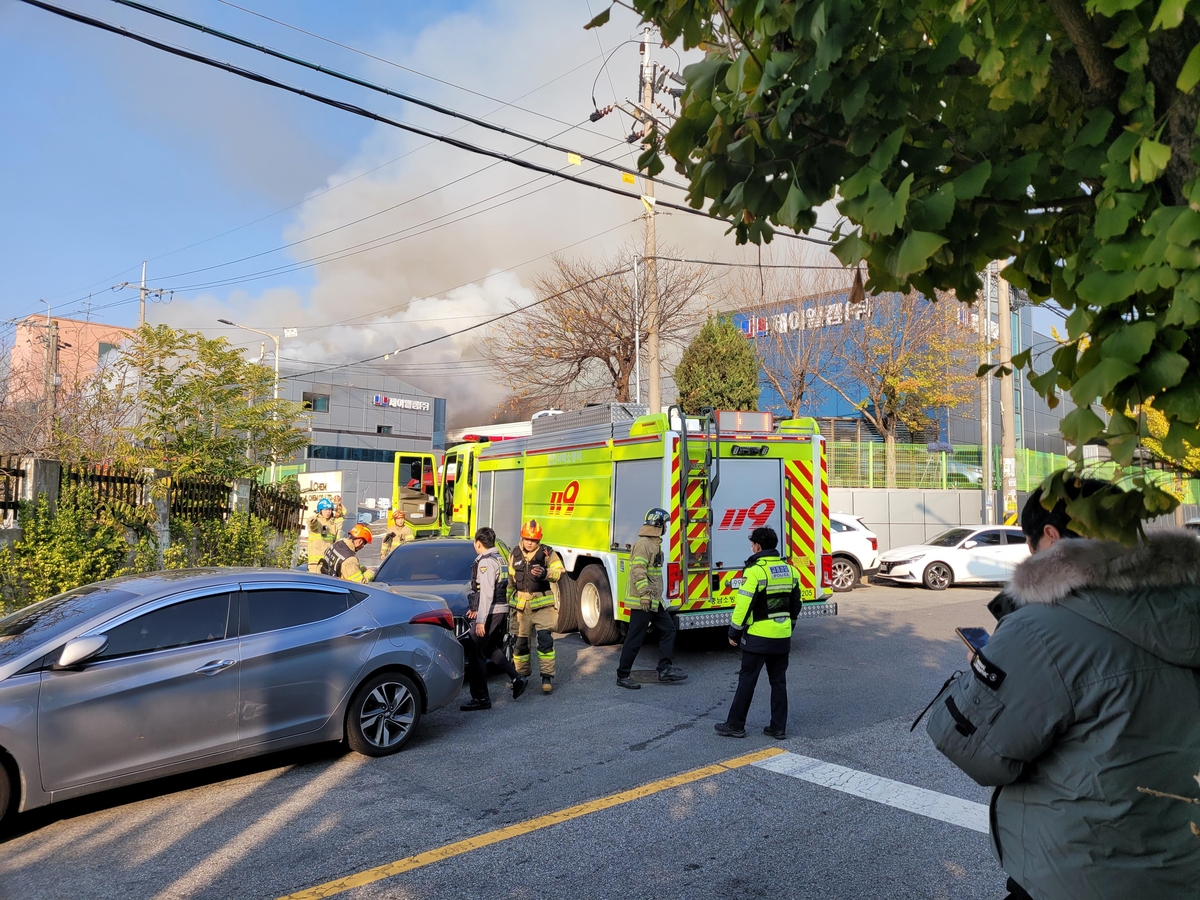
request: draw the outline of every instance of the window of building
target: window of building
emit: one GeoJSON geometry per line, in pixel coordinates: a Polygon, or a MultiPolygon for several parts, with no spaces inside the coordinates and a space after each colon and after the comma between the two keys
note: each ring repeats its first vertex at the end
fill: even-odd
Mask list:
{"type": "Polygon", "coordinates": [[[389,425],[376,425],[376,433],[379,434],[389,435],[393,433],[393,426],[389,425]]]}
{"type": "Polygon", "coordinates": [[[100,341],[98,345],[97,357],[98,365],[102,367],[108,364],[114,360],[119,349],[118,344],[100,341]]]}
{"type": "Polygon", "coordinates": [[[304,409],[316,412],[327,413],[329,410],[329,395],[307,392],[303,392],[302,397],[302,404],[304,409]]]}
{"type": "Polygon", "coordinates": [[[307,448],[307,458],[315,459],[368,462],[393,464],[396,451],[388,449],[342,447],[327,445],[312,445],[307,448]]]}

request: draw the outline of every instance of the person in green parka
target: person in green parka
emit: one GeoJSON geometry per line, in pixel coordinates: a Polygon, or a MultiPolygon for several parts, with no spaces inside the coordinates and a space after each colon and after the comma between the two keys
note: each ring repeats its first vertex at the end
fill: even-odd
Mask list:
{"type": "MultiPolygon", "coordinates": [[[[1016,568],[1011,584],[988,607],[1000,621],[983,649],[968,654],[970,669],[950,680],[935,700],[927,729],[938,749],[980,785],[995,786],[990,809],[991,846],[1007,875],[1011,900],[1082,898],[1112,900],[1196,897],[1200,888],[1200,842],[1197,807],[1165,795],[1196,796],[1200,759],[1200,540],[1187,531],[1151,530],[1136,547],[1077,537],[1061,500],[1051,511],[1042,508],[1040,488],[1029,497],[1020,519],[1033,555],[1016,568]]],[[[1075,495],[1092,493],[1097,485],[1086,481],[1074,487],[1075,495]]]]}

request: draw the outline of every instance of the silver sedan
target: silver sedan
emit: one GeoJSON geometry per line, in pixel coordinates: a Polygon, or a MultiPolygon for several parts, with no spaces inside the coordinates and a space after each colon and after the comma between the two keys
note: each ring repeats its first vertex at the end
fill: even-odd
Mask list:
{"type": "Polygon", "coordinates": [[[352,749],[372,757],[398,752],[412,738],[422,715],[457,698],[463,678],[463,656],[448,607],[437,599],[418,599],[316,575],[264,569],[215,569],[157,573],[109,580],[69,591],[0,619],[0,816],[127,784],[310,743],[344,740],[352,749]]]}

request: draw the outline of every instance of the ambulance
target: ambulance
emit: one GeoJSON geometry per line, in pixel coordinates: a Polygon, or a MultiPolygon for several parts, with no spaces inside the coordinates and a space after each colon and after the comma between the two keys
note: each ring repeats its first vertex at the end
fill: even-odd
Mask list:
{"type": "Polygon", "coordinates": [[[802,617],[837,615],[832,596],[832,567],[825,446],[814,419],[773,420],[771,413],[718,411],[698,417],[685,416],[677,406],[658,416],[635,404],[603,404],[534,420],[530,437],[461,446],[447,450],[442,509],[452,534],[472,535],[477,527],[490,526],[507,546],[516,546],[522,521],[535,518],[543,528],[543,540],[561,554],[567,574],[559,584],[559,631],[578,630],[591,645],[613,644],[622,638],[632,605],[627,598],[629,555],[648,508],[662,507],[671,514],[663,540],[665,593],[682,629],[728,627],[753,528],[770,525],[780,537],[779,551],[801,572],[802,617]]]}

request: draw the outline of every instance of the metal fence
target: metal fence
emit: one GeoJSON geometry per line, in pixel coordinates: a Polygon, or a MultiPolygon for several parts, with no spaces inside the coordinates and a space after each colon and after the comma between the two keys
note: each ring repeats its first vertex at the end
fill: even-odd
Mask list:
{"type": "Polygon", "coordinates": [[[118,466],[98,464],[73,466],[63,465],[60,471],[60,490],[68,486],[86,485],[90,490],[97,503],[122,503],[137,507],[148,502],[148,486],[145,475],[141,472],[126,470],[118,466]]]}
{"type": "Polygon", "coordinates": [[[252,515],[268,522],[278,531],[285,533],[292,532],[299,533],[302,523],[302,515],[305,508],[304,502],[287,494],[277,485],[256,483],[251,487],[250,500],[250,511],[252,515]]]}
{"type": "MultiPolygon", "coordinates": [[[[894,485],[888,485],[885,446],[882,442],[829,441],[826,446],[830,488],[888,488],[926,490],[984,490],[983,451],[978,445],[957,445],[949,452],[930,452],[923,444],[895,444],[896,474],[894,485]]],[[[1050,473],[1070,466],[1070,460],[1064,455],[1021,449],[1016,451],[1016,476],[1018,493],[1032,492],[1050,473]]],[[[1152,480],[1180,496],[1186,504],[1200,503],[1200,479],[1182,477],[1164,469],[1151,468],[1147,471],[1152,480]]],[[[1090,465],[1088,473],[1107,481],[1120,473],[1113,462],[1090,465]]],[[[1001,489],[1001,450],[995,447],[992,468],[992,490],[1001,489]]]]}
{"type": "Polygon", "coordinates": [[[231,494],[234,484],[221,478],[190,477],[170,479],[169,494],[170,516],[193,520],[224,520],[231,511],[231,494]]]}
{"type": "Polygon", "coordinates": [[[13,455],[0,455],[0,510],[5,512],[15,510],[19,507],[22,480],[26,475],[21,457],[13,455]]]}

